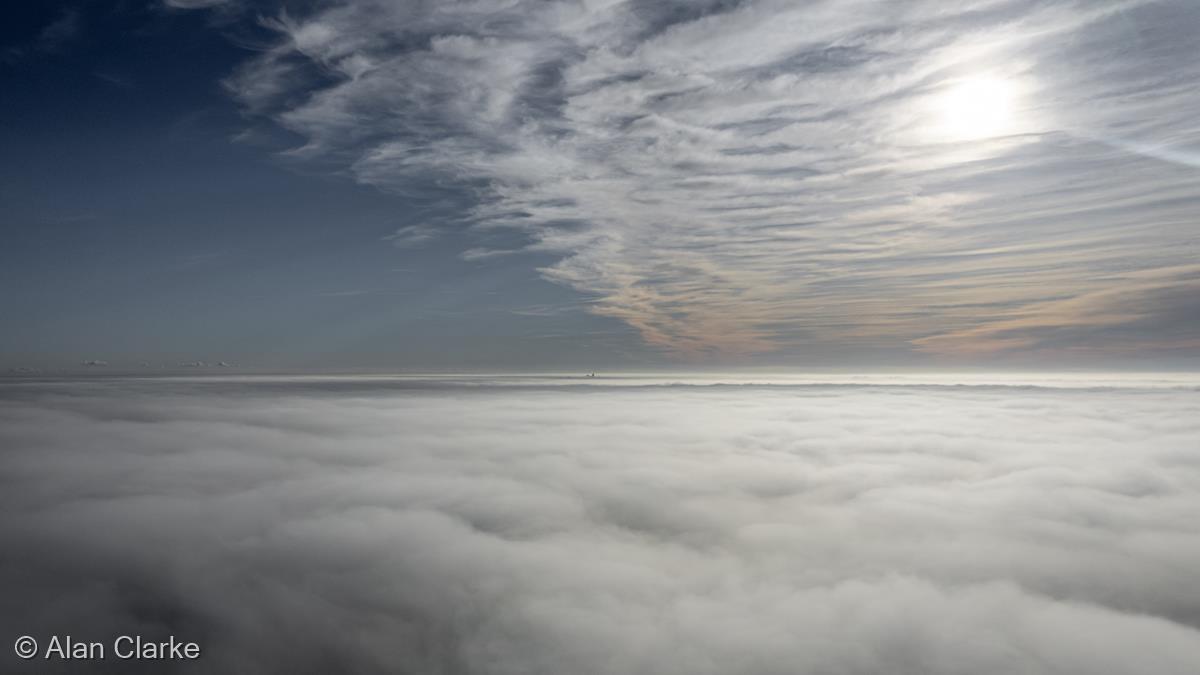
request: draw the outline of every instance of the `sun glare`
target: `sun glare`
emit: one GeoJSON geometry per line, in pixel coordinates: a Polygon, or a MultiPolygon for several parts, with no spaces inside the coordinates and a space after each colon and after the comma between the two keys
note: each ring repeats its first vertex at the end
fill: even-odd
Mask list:
{"type": "Polygon", "coordinates": [[[1015,132],[1015,112],[1018,94],[1014,81],[992,76],[977,76],[962,79],[952,84],[939,98],[936,105],[940,119],[938,125],[942,136],[954,141],[978,140],[1006,135],[1015,132]]]}

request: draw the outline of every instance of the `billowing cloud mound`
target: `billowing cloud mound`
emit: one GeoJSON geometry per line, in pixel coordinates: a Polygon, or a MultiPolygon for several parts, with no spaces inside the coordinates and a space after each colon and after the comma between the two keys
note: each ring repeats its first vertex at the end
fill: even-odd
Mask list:
{"type": "MultiPolygon", "coordinates": [[[[1200,527],[1200,400],[1195,389],[1045,389],[1022,387],[823,386],[791,387],[488,387],[378,380],[268,382],[136,383],[6,385],[0,392],[0,630],[5,636],[63,634],[98,640],[128,632],[198,641],[204,657],[180,672],[255,673],[687,674],[1193,673],[1200,660],[1200,527]]],[[[85,672],[83,664],[20,662],[5,653],[4,672],[85,672]]],[[[112,672],[132,672],[128,664],[108,662],[112,672]]]]}
{"type": "MultiPolygon", "coordinates": [[[[531,249],[560,256],[543,274],[592,298],[594,310],[635,326],[649,342],[680,352],[751,352],[798,344],[853,350],[900,347],[953,355],[1034,349],[1111,353],[1195,351],[1200,334],[1195,318],[1200,275],[1194,259],[1200,60],[1193,49],[1200,11],[1187,2],[978,0],[970,1],[618,0],[413,2],[337,0],[263,19],[277,39],[226,81],[250,114],[278,123],[303,139],[291,154],[331,162],[362,182],[422,200],[452,189],[479,234],[502,228],[524,234],[531,249]]],[[[400,233],[398,242],[427,241],[438,230],[431,225],[400,233]]],[[[471,260],[495,251],[486,245],[468,249],[471,260]]]]}

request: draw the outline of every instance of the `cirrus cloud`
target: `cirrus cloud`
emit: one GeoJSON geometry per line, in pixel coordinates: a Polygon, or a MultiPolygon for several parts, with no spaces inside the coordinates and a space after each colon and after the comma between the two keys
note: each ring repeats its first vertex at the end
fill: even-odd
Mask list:
{"type": "MultiPolygon", "coordinates": [[[[270,118],[305,139],[289,155],[335,161],[358,181],[412,197],[431,185],[459,187],[464,222],[479,230],[508,228],[526,235],[530,249],[559,256],[541,274],[593,298],[592,311],[626,321],[651,343],[682,354],[750,353],[792,345],[839,345],[849,350],[894,347],[953,354],[1056,348],[1079,327],[1113,326],[1118,345],[1189,344],[1200,338],[1197,322],[1154,322],[1187,312],[1187,306],[1157,306],[1155,317],[1099,306],[1102,322],[1054,311],[1055,302],[1141,295],[1157,301],[1196,293],[1196,280],[1158,274],[1191,262],[1198,206],[1193,155],[1200,62],[1190,45],[1200,12],[1183,2],[978,0],[950,5],[932,0],[899,5],[881,0],[803,3],[763,0],[418,3],[342,0],[266,20],[279,42],[239,68],[226,85],[249,113],[270,118]],[[946,99],[974,77],[1006,83],[1012,119],[990,136],[964,139],[944,120],[946,99]],[[974,339],[1015,325],[1043,326],[1013,339],[974,339]]],[[[1103,336],[1093,335],[1087,346],[1104,351],[1103,336]]]]}

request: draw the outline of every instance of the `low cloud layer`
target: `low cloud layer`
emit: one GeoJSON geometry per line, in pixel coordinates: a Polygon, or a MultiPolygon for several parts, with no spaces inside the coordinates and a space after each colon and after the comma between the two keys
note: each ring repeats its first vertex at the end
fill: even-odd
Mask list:
{"type": "MultiPolygon", "coordinates": [[[[1192,673],[1200,659],[1200,527],[1200,401],[1194,388],[1037,388],[1013,386],[499,387],[364,379],[170,383],[129,380],[4,385],[0,392],[0,631],[4,636],[66,634],[99,641],[124,632],[200,642],[205,656],[178,672],[251,673],[707,674],[858,673],[1192,673]]],[[[86,672],[82,664],[26,663],[4,654],[5,672],[86,672]]],[[[126,663],[109,663],[112,672],[137,672],[126,663]]]]}
{"type": "MultiPolygon", "coordinates": [[[[799,346],[853,352],[887,349],[974,356],[1013,352],[1194,354],[1200,339],[1194,304],[1200,278],[1194,259],[1200,62],[1193,47],[1200,11],[1190,2],[977,0],[797,2],[782,0],[492,2],[487,0],[448,3],[339,0],[281,13],[266,4],[243,3],[273,34],[271,45],[243,64],[225,83],[252,118],[279,124],[303,140],[287,154],[338,167],[358,181],[446,208],[446,189],[458,188],[462,218],[396,234],[400,242],[427,242],[442,227],[470,227],[482,243],[498,229],[524,234],[530,250],[559,256],[541,274],[588,297],[593,311],[626,321],[650,343],[679,354],[750,353],[799,346]]],[[[470,247],[468,260],[491,246],[470,247]]]]}

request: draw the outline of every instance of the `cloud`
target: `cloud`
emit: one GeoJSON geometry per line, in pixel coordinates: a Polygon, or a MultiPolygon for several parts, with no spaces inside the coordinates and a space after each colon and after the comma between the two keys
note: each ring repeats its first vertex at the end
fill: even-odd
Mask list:
{"type": "Polygon", "coordinates": [[[112,85],[121,89],[134,89],[138,86],[133,79],[126,74],[102,70],[98,70],[93,73],[94,76],[112,85]]]}
{"type": "Polygon", "coordinates": [[[389,241],[395,246],[399,248],[409,248],[421,246],[435,239],[438,235],[438,231],[434,228],[423,225],[412,225],[399,228],[392,234],[384,237],[384,240],[389,241]]]}
{"type": "Polygon", "coordinates": [[[1191,320],[1200,308],[1200,268],[1192,264],[1161,269],[1134,271],[1125,275],[1125,283],[1118,287],[1083,293],[1078,296],[1050,300],[1008,310],[1005,317],[985,326],[916,340],[920,347],[938,351],[967,353],[996,351],[1000,349],[1053,347],[1083,349],[1097,346],[1113,354],[1122,348],[1134,351],[1154,347],[1162,353],[1176,348],[1186,353],[1200,345],[1200,325],[1191,320]]]}
{"type": "Polygon", "coordinates": [[[163,0],[164,5],[174,8],[185,9],[197,9],[213,7],[227,4],[231,4],[234,0],[163,0]]]}
{"type": "MultiPolygon", "coordinates": [[[[480,229],[510,227],[534,241],[530,248],[560,257],[541,271],[545,278],[599,298],[592,311],[626,321],[649,342],[679,353],[754,352],[808,345],[866,349],[897,347],[961,355],[955,336],[995,333],[1059,300],[1116,297],[1143,274],[1188,263],[1197,239],[1192,224],[1200,204],[1192,165],[1165,159],[1194,155],[1200,70],[1190,39],[1200,24],[1200,9],[1184,2],[1039,2],[1008,0],[814,3],[768,0],[681,2],[514,2],[402,3],[344,0],[268,20],[280,42],[241,66],[226,84],[249,112],[269,118],[305,139],[292,156],[335,160],[358,181],[412,197],[434,185],[458,187],[470,208],[462,220],[480,229]],[[962,94],[984,86],[1008,113],[979,129],[962,94]]],[[[1121,344],[1191,340],[1195,321],[1174,335],[1124,330],[1121,344]]],[[[982,340],[973,352],[1055,346],[1029,337],[1020,341],[982,340]]],[[[1099,306],[1112,326],[1137,328],[1145,317],[1099,306]]]]}
{"type": "Polygon", "coordinates": [[[333,298],[346,297],[354,297],[371,294],[376,292],[378,292],[370,289],[351,289],[347,290],[332,291],[320,292],[316,294],[319,297],[333,298]]]}
{"type": "Polygon", "coordinates": [[[544,304],[530,305],[511,308],[507,310],[513,314],[525,316],[557,316],[584,310],[586,306],[582,303],[566,303],[564,304],[544,304]]]}
{"type": "Polygon", "coordinates": [[[81,16],[79,10],[74,8],[65,8],[54,21],[47,26],[40,32],[36,41],[37,50],[48,53],[57,51],[66,43],[76,38],[81,28],[81,16]]]}
{"type": "MultiPolygon", "coordinates": [[[[597,386],[545,386],[527,378],[497,386],[484,379],[193,379],[6,385],[0,392],[0,500],[0,627],[6,635],[66,634],[99,641],[126,631],[198,641],[205,655],[191,672],[633,673],[1089,673],[1191,673],[1200,657],[1200,539],[1194,521],[1200,487],[1198,390],[1115,386],[1061,389],[1020,386],[646,386],[600,378],[597,386]]],[[[66,672],[73,664],[19,663],[7,654],[6,672],[66,672]]]]}
{"type": "Polygon", "coordinates": [[[497,249],[492,249],[480,247],[474,247],[460,252],[460,258],[467,261],[474,261],[490,259],[513,255],[521,252],[521,250],[497,249]]]}
{"type": "Polygon", "coordinates": [[[56,18],[42,29],[32,40],[23,44],[7,47],[0,56],[5,61],[11,63],[18,61],[32,54],[52,54],[60,52],[67,44],[78,38],[82,28],[82,14],[77,8],[67,7],[60,11],[56,18]]]}

